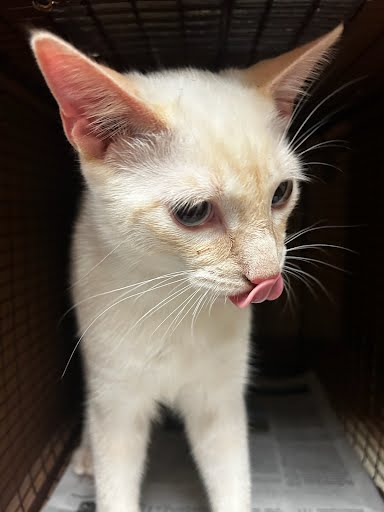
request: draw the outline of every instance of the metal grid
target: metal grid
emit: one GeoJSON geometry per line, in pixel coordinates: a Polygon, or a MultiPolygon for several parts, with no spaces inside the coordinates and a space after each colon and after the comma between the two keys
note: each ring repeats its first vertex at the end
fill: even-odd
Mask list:
{"type": "Polygon", "coordinates": [[[29,1],[17,0],[2,8],[0,20],[0,40],[2,48],[7,48],[7,60],[12,68],[22,75],[37,78],[29,53],[22,41],[22,34],[26,27],[34,26],[47,28],[71,41],[89,54],[119,69],[136,68],[143,69],[191,65],[212,68],[235,65],[240,66],[280,53],[320,35],[333,27],[342,20],[348,20],[362,4],[362,0],[345,0],[336,2],[332,0],[223,0],[128,0],[124,1],[76,0],[58,0],[54,2],[47,0],[35,0],[35,6],[40,6],[43,10],[35,9],[29,1]]]}
{"type": "Polygon", "coordinates": [[[2,108],[1,130],[0,207],[0,475],[0,511],[31,510],[38,505],[47,491],[47,487],[62,463],[74,433],[72,411],[68,407],[70,382],[60,382],[60,370],[69,348],[64,346],[63,332],[58,327],[58,320],[65,307],[65,256],[67,251],[68,213],[64,205],[68,180],[59,163],[65,161],[58,124],[45,109],[36,102],[16,84],[0,79],[0,97],[2,108]]]}
{"type": "MultiPolygon", "coordinates": [[[[69,227],[74,199],[70,194],[73,181],[67,170],[73,164],[67,157],[58,119],[37,101],[35,97],[48,96],[26,44],[25,26],[45,27],[61,35],[94,57],[119,69],[147,69],[183,65],[215,68],[234,65],[242,66],[290,49],[331,29],[342,19],[348,20],[361,6],[362,0],[225,0],[145,0],[109,1],[89,0],[55,1],[51,10],[48,0],[36,1],[37,9],[28,0],[15,0],[0,7],[0,56],[2,60],[0,79],[2,114],[1,154],[5,164],[0,167],[0,511],[37,510],[58,472],[72,442],[75,430],[74,411],[64,405],[71,403],[71,380],[61,382],[59,376],[69,348],[63,349],[64,333],[57,329],[57,322],[65,307],[65,265],[69,227]],[[19,85],[27,84],[28,92],[19,85]],[[13,77],[13,84],[5,78],[13,77]]],[[[384,360],[378,326],[376,333],[370,332],[364,343],[353,348],[342,344],[338,346],[340,356],[328,359],[324,354],[320,371],[349,434],[378,484],[382,486],[383,434],[382,398],[384,391],[380,361],[384,360]],[[338,380],[341,364],[352,374],[340,384],[338,380]],[[360,397],[351,404],[348,397],[360,397]]],[[[309,305],[303,309],[308,322],[314,319],[309,305]]]]}
{"type": "Polygon", "coordinates": [[[381,205],[371,198],[384,186],[384,176],[376,170],[384,167],[384,158],[382,147],[384,104],[381,99],[384,85],[384,74],[382,70],[375,79],[378,85],[376,93],[366,97],[350,114],[348,120],[350,127],[349,139],[354,149],[347,162],[346,171],[350,176],[348,193],[350,206],[348,220],[351,225],[362,223],[364,227],[350,234],[350,244],[358,250],[360,256],[352,262],[353,278],[346,283],[344,301],[345,338],[339,343],[337,361],[339,366],[339,370],[335,369],[333,385],[328,387],[335,397],[335,403],[344,422],[346,432],[369,473],[384,494],[384,346],[381,326],[383,306],[382,288],[384,284],[384,279],[381,272],[374,276],[374,287],[369,285],[373,269],[380,268],[382,257],[377,235],[382,229],[382,214],[381,205]],[[344,364],[350,374],[347,379],[340,378],[340,369],[344,364]],[[366,179],[361,180],[361,171],[364,167],[367,171],[366,179]],[[358,209],[354,206],[360,201],[363,207],[358,209]],[[355,300],[362,296],[365,301],[355,300]]]}
{"type": "MultiPolygon", "coordinates": [[[[367,79],[351,85],[349,93],[346,92],[324,111],[324,115],[344,104],[345,110],[340,112],[310,144],[313,145],[334,139],[347,140],[349,149],[332,148],[311,153],[310,160],[323,162],[336,166],[341,172],[319,166],[314,175],[324,183],[308,187],[304,199],[306,203],[305,225],[311,225],[326,216],[328,225],[346,226],[345,230],[331,230],[325,235],[310,233],[303,243],[318,242],[339,245],[355,250],[356,254],[341,252],[323,256],[325,261],[347,271],[347,275],[332,269],[317,268],[312,274],[323,283],[334,301],[333,306],[324,294],[315,301],[301,297],[305,304],[300,317],[301,350],[306,354],[311,367],[317,370],[350,440],[375,483],[384,494],[384,347],[381,322],[384,301],[382,292],[384,278],[381,272],[375,272],[382,264],[382,246],[377,234],[382,232],[382,206],[374,197],[384,186],[384,175],[376,171],[384,167],[384,156],[382,148],[384,105],[382,98],[384,83],[384,71],[377,65],[367,79]]],[[[380,53],[384,40],[379,38],[350,70],[350,75],[344,74],[344,84],[352,77],[360,78],[380,53]]],[[[315,252],[306,256],[318,258],[319,254],[315,252]]],[[[313,105],[319,104],[315,96],[313,105]]],[[[319,91],[317,98],[324,95],[319,91]]]]}

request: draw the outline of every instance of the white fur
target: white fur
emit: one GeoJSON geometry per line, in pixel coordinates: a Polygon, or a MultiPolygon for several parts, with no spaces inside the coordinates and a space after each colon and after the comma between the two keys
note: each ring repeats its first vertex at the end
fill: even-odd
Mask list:
{"type": "MultiPolygon", "coordinates": [[[[84,161],[82,167],[89,184],[76,228],[73,250],[73,295],[77,308],[87,380],[87,424],[91,442],[84,438],[83,445],[75,455],[75,468],[89,474],[91,444],[96,484],[98,510],[102,512],[137,512],[140,486],[151,420],[155,418],[159,402],[172,407],[182,415],[195,458],[203,477],[214,512],[245,512],[250,510],[250,484],[246,420],[243,395],[247,374],[251,311],[238,309],[222,296],[245,290],[244,275],[267,275],[282,270],[285,246],[277,243],[271,230],[274,222],[269,206],[272,192],[283,179],[302,176],[297,162],[280,140],[281,130],[271,103],[260,94],[227,78],[196,71],[134,77],[143,97],[169,106],[173,139],[123,142],[107,155],[108,165],[115,170],[106,181],[100,164],[84,161]],[[228,225],[234,233],[245,228],[246,237],[240,257],[216,256],[202,266],[191,254],[180,254],[177,249],[157,238],[157,233],[149,231],[144,212],[142,225],[130,220],[134,211],[158,201],[161,205],[198,198],[211,198],[220,202],[228,225]],[[234,165],[249,165],[258,161],[263,188],[254,199],[245,218],[236,207],[250,192],[222,153],[218,158],[215,144],[226,143],[234,165]],[[162,274],[192,270],[185,283],[192,286],[168,303],[164,303],[173,290],[183,290],[182,274],[166,282],[155,279],[162,274]],[[155,286],[163,286],[142,295],[125,299],[122,287],[149,280],[155,280],[131,290],[130,296],[155,286]],[[204,296],[205,302],[192,327],[192,317],[198,300],[204,296]],[[220,184],[212,177],[212,166],[218,166],[220,184]],[[221,295],[209,310],[209,303],[215,290],[221,295]],[[88,300],[88,298],[114,289],[119,291],[88,300]],[[171,324],[180,310],[179,325],[171,324]],[[187,178],[192,178],[195,184],[192,189],[187,178]],[[151,313],[158,303],[164,305],[151,313]]],[[[150,210],[148,220],[168,235],[183,239],[186,245],[221,244],[226,251],[226,236],[216,229],[199,232],[183,231],[172,221],[164,206],[150,210]]]]}
{"type": "MultiPolygon", "coordinates": [[[[215,303],[210,312],[207,306],[200,313],[192,331],[190,313],[172,335],[164,340],[163,336],[173,317],[153,335],[155,329],[191,292],[185,293],[131,329],[140,317],[168,296],[172,288],[171,284],[137,298],[128,299],[112,309],[95,323],[81,342],[86,367],[88,392],[87,419],[90,428],[97,481],[97,496],[98,510],[117,511],[137,511],[139,484],[144,462],[149,423],[156,415],[158,404],[163,403],[174,408],[183,415],[196,459],[200,466],[215,511],[249,511],[249,479],[245,413],[243,402],[243,392],[247,377],[247,368],[250,315],[250,310],[238,310],[231,304],[215,303]]],[[[120,259],[117,250],[86,278],[75,285],[74,300],[80,301],[98,293],[156,277],[164,272],[164,267],[159,271],[153,266],[155,255],[131,272],[130,264],[143,256],[132,251],[132,260],[120,259]]],[[[78,222],[74,245],[75,263],[75,280],[99,262],[106,253],[104,244],[100,244],[85,206],[78,222]]],[[[121,296],[120,292],[80,304],[77,309],[81,333],[85,330],[96,316],[121,296]]],[[[86,433],[83,444],[75,458],[83,457],[83,464],[76,466],[79,473],[90,473],[89,444],[86,433]]],[[[131,295],[158,283],[163,283],[159,280],[134,290],[131,295]]]]}
{"type": "MultiPolygon", "coordinates": [[[[225,298],[249,291],[249,279],[263,279],[283,271],[286,222],[298,198],[302,169],[285,140],[283,123],[271,96],[248,81],[251,75],[233,72],[218,74],[193,70],[156,73],[144,76],[135,72],[124,76],[100,67],[56,37],[40,31],[31,40],[41,68],[61,108],[62,117],[69,140],[79,152],[82,171],[87,183],[72,246],[72,291],[77,313],[87,387],[86,420],[82,443],[73,458],[74,468],[79,474],[95,474],[98,512],[139,512],[139,494],[151,421],[156,417],[160,403],[172,407],[182,415],[195,459],[204,480],[213,512],[250,512],[250,481],[244,389],[247,382],[251,310],[238,309],[225,298]],[[219,214],[214,222],[198,230],[181,228],[172,218],[169,210],[177,204],[211,200],[219,214]],[[270,200],[279,184],[288,179],[295,181],[292,196],[283,208],[273,211],[270,200]],[[113,140],[108,146],[96,138],[102,136],[113,140]],[[91,121],[92,133],[78,118],[91,121]],[[140,104],[149,109],[146,115],[140,104]]],[[[304,64],[298,56],[281,75],[283,91],[289,81],[296,86],[295,66],[304,64]]],[[[310,51],[310,58],[317,61],[338,36],[340,30],[310,51]]],[[[279,78],[273,80],[273,94],[279,97],[279,78]]],[[[259,79],[259,66],[254,76],[259,79]]]]}

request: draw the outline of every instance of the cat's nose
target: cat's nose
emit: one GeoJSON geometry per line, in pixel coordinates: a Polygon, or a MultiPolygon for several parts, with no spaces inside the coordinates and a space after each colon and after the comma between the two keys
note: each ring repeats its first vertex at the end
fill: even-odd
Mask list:
{"type": "Polygon", "coordinates": [[[284,283],[280,273],[275,276],[264,279],[254,279],[249,281],[254,285],[254,288],[250,291],[234,297],[230,297],[231,301],[238,306],[242,308],[247,306],[251,303],[260,303],[266,300],[275,300],[282,294],[284,287],[284,283]]]}

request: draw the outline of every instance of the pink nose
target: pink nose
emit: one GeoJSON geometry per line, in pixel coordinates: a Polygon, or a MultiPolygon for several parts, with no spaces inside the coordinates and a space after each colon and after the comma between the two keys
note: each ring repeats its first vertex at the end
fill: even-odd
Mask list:
{"type": "Polygon", "coordinates": [[[241,308],[247,307],[250,303],[260,303],[266,300],[270,300],[271,301],[277,299],[282,294],[284,287],[284,283],[281,274],[276,275],[278,276],[260,281],[261,280],[256,280],[250,281],[256,286],[251,291],[235,296],[229,298],[233,303],[241,308]]]}

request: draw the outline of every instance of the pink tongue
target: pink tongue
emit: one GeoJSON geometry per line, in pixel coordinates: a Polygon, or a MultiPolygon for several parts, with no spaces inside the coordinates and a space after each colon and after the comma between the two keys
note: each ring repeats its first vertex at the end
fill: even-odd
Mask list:
{"type": "Polygon", "coordinates": [[[245,308],[251,303],[260,303],[266,300],[270,300],[271,301],[277,299],[281,295],[284,288],[284,282],[280,273],[277,277],[265,280],[260,283],[253,288],[250,292],[241,294],[241,295],[230,297],[230,300],[236,305],[241,308],[245,308]]]}

